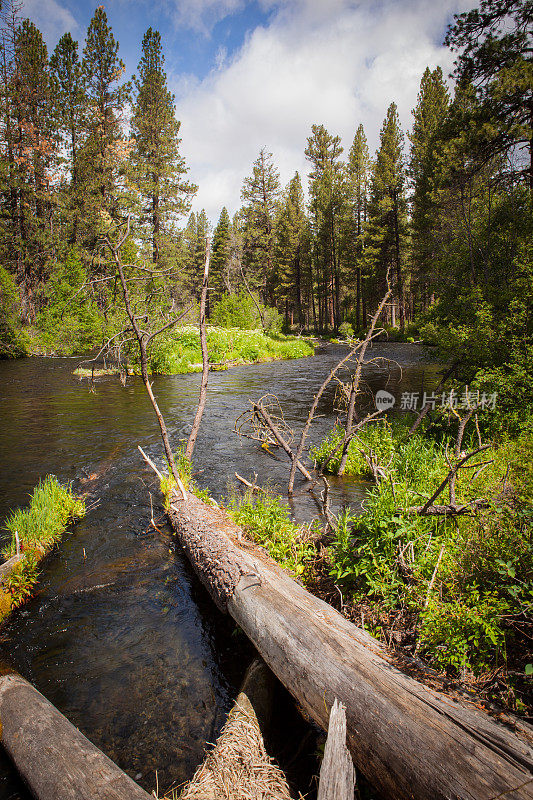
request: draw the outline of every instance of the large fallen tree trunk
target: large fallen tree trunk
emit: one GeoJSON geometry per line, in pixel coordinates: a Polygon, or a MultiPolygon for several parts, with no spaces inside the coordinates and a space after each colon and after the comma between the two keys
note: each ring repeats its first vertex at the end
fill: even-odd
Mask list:
{"type": "Polygon", "coordinates": [[[150,800],[150,796],[94,745],[73,725],[41,694],[23,678],[7,669],[0,676],[0,726],[1,742],[36,800],[150,800]]]}
{"type": "Polygon", "coordinates": [[[295,582],[260,549],[245,541],[239,528],[224,513],[188,493],[185,500],[172,500],[169,518],[195,570],[220,609],[228,611],[254,644],[268,665],[312,719],[327,730],[330,709],[336,697],[346,707],[347,742],[357,767],[379,791],[391,799],[458,800],[524,800],[533,797],[533,729],[509,717],[496,719],[463,700],[457,700],[428,687],[394,667],[391,656],[381,644],[295,582]]]}

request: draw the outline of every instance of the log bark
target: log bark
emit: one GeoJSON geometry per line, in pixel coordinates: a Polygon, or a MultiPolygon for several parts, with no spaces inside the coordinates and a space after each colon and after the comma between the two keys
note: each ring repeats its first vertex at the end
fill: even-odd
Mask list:
{"type": "Polygon", "coordinates": [[[17,555],[13,556],[9,559],[1,564],[0,565],[0,584],[3,578],[7,577],[15,566],[24,558],[24,553],[20,553],[17,555]]]}
{"type": "Polygon", "coordinates": [[[507,800],[531,800],[533,785],[533,729],[506,716],[507,722],[489,716],[464,700],[455,699],[418,681],[394,667],[392,655],[376,640],[346,620],[330,606],[309,593],[269,559],[261,549],[245,542],[238,527],[221,511],[207,506],[189,493],[186,501],[175,502],[168,516],[198,575],[221,609],[227,610],[253,643],[270,668],[314,721],[327,730],[330,709],[336,697],[346,708],[348,746],[356,766],[384,796],[398,800],[492,800],[505,794],[507,800]]]}
{"type": "Polygon", "coordinates": [[[0,676],[0,705],[1,741],[19,773],[37,800],[150,800],[150,796],[94,745],[30,684],[19,675],[7,671],[0,676]]]}
{"type": "Polygon", "coordinates": [[[204,761],[197,770],[191,781],[180,794],[180,800],[246,800],[264,798],[270,800],[290,800],[291,796],[288,785],[282,771],[267,754],[264,743],[264,729],[269,723],[275,679],[271,672],[262,661],[256,659],[247,672],[243,684],[215,746],[208,752],[204,761]]]}

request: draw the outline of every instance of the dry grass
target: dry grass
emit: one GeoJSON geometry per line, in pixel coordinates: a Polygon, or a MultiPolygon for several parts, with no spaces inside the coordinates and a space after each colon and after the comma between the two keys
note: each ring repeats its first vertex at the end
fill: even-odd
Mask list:
{"type": "Polygon", "coordinates": [[[241,693],[232,709],[216,743],[181,794],[176,790],[166,800],[226,800],[290,800],[291,795],[283,773],[267,754],[256,715],[245,694],[241,693]]]}

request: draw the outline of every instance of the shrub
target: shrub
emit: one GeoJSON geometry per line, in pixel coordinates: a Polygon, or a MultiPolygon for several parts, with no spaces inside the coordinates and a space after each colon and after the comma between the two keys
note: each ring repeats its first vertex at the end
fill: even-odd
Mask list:
{"type": "Polygon", "coordinates": [[[241,498],[234,495],[230,500],[228,511],[236,523],[242,526],[253,541],[266,548],[271,557],[294,575],[305,578],[315,556],[315,549],[312,543],[305,540],[298,525],[291,520],[290,508],[277,497],[268,493],[264,493],[254,498],[248,494],[241,498]]]}

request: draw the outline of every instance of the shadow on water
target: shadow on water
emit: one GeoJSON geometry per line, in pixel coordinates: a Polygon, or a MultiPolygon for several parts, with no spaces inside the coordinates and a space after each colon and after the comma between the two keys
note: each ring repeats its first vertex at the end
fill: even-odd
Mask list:
{"type": "MultiPolygon", "coordinates": [[[[161,535],[149,528],[151,491],[157,515],[160,507],[156,485],[135,450],[138,443],[161,465],[162,459],[157,426],[140,380],[131,378],[124,389],[116,379],[101,379],[93,393],[71,375],[74,360],[34,358],[0,364],[0,520],[15,506],[24,505],[39,478],[50,472],[88,494],[99,505],[74,527],[44,565],[37,596],[13,616],[1,632],[0,652],[80,729],[150,792],[155,787],[157,771],[160,790],[188,779],[203,756],[205,743],[215,741],[253,652],[230,620],[218,613],[176,549],[163,521],[161,535]]],[[[233,435],[233,424],[250,399],[271,392],[278,396],[290,424],[300,425],[306,416],[310,398],[344,350],[328,345],[314,358],[242,367],[211,374],[207,409],[195,453],[199,485],[208,486],[217,498],[225,496],[236,470],[243,476],[283,487],[288,477],[287,463],[269,458],[256,444],[233,435]]],[[[381,345],[374,346],[373,355],[386,355],[402,364],[403,370],[373,366],[366,375],[373,388],[386,388],[394,394],[435,386],[437,368],[425,361],[422,349],[409,345],[381,345]]],[[[157,377],[153,384],[174,441],[187,437],[198,395],[199,375],[157,377]]],[[[368,487],[360,481],[335,480],[332,487],[332,507],[360,503],[368,487]]],[[[0,800],[26,798],[4,755],[0,753],[0,800]]],[[[334,420],[331,391],[322,401],[312,438],[316,442],[334,420]]],[[[318,516],[316,506],[306,493],[294,498],[293,513],[299,521],[318,516]]]]}

